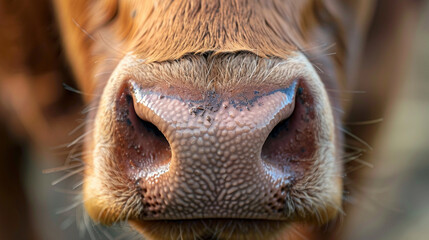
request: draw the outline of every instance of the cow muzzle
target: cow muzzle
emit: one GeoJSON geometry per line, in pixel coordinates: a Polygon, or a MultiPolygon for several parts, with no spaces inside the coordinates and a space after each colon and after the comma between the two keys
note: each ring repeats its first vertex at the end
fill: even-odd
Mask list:
{"type": "Polygon", "coordinates": [[[321,81],[304,56],[299,55],[269,69],[277,74],[276,81],[244,82],[217,84],[204,88],[196,86],[191,82],[157,81],[151,80],[150,74],[137,75],[131,73],[153,71],[153,67],[137,71],[140,66],[134,58],[124,59],[126,63],[119,65],[104,90],[95,119],[95,128],[91,146],[93,154],[87,161],[85,192],[85,205],[93,219],[106,223],[127,219],[135,222],[162,221],[217,219],[265,220],[290,222],[305,220],[322,223],[335,216],[341,201],[341,168],[337,159],[333,118],[328,98],[321,81]]]}

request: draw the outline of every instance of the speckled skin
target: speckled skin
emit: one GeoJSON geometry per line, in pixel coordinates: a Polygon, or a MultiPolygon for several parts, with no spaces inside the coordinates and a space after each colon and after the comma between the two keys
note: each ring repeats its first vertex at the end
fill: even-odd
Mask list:
{"type": "MultiPolygon", "coordinates": [[[[280,216],[271,210],[268,196],[272,195],[272,188],[278,189],[282,188],[284,196],[293,178],[292,173],[285,169],[275,167],[269,162],[261,160],[261,152],[264,142],[260,139],[266,139],[273,128],[280,120],[288,118],[294,109],[294,98],[298,83],[294,82],[287,90],[289,95],[277,90],[264,96],[256,96],[247,102],[234,104],[232,100],[226,101],[221,98],[213,110],[207,109],[209,103],[201,102],[200,112],[193,111],[192,103],[169,96],[161,98],[155,93],[146,93],[141,89],[135,86],[133,92],[135,109],[140,118],[152,122],[163,133],[170,144],[171,152],[171,160],[146,168],[139,167],[129,170],[130,174],[135,179],[140,179],[139,186],[142,190],[142,197],[148,207],[142,215],[147,219],[163,218],[168,219],[215,218],[226,216],[244,218],[265,218],[266,214],[274,218],[280,216]],[[252,194],[255,190],[260,194],[252,194]]],[[[139,162],[142,166],[147,164],[139,162]]]]}
{"type": "MultiPolygon", "coordinates": [[[[167,87],[147,81],[149,73],[145,72],[146,65],[132,56],[125,58],[105,88],[96,118],[92,161],[88,163],[85,186],[85,206],[93,219],[106,223],[127,219],[132,221],[143,231],[158,221],[189,220],[212,222],[216,219],[271,220],[283,224],[302,220],[323,223],[337,214],[341,200],[341,166],[336,159],[333,118],[327,95],[319,78],[305,57],[298,53],[293,57],[272,64],[270,74],[257,90],[250,88],[237,90],[234,80],[225,83],[229,87],[221,86],[221,80],[211,90],[201,91],[190,79],[181,78],[182,84],[171,84],[167,87]],[[127,74],[127,69],[134,69],[141,65],[141,75],[127,74]]],[[[261,75],[254,74],[255,79],[262,79],[261,75]]],[[[167,226],[173,229],[175,225],[171,223],[167,226]]],[[[150,66],[153,74],[155,66],[150,66]]]]}

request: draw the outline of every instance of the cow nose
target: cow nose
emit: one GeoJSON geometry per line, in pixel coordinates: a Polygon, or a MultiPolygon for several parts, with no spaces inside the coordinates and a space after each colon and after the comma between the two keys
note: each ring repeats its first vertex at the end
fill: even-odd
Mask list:
{"type": "Polygon", "coordinates": [[[207,91],[196,95],[195,91],[177,88],[172,88],[160,90],[140,87],[136,82],[130,81],[120,94],[117,106],[117,121],[122,123],[116,129],[117,148],[121,169],[131,181],[136,184],[141,194],[144,207],[142,215],[145,219],[233,218],[272,217],[284,216],[287,188],[305,172],[305,159],[311,157],[313,135],[311,99],[305,91],[305,87],[299,79],[293,81],[285,88],[272,88],[248,89],[226,92],[207,91]]]}

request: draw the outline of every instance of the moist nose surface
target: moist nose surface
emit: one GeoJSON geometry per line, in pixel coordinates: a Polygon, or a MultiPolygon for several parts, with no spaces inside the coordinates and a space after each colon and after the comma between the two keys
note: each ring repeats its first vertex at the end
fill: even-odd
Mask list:
{"type": "Polygon", "coordinates": [[[268,137],[277,124],[289,118],[294,110],[298,81],[293,81],[287,88],[261,92],[255,91],[241,93],[234,95],[210,93],[202,99],[183,100],[183,96],[162,93],[142,88],[132,81],[130,85],[130,91],[134,113],[145,124],[140,133],[153,138],[148,140],[143,136],[139,141],[145,142],[145,148],[155,148],[154,150],[146,149],[142,153],[151,153],[162,160],[144,157],[143,154],[135,154],[132,160],[127,159],[131,164],[127,167],[128,175],[138,185],[145,208],[142,212],[143,219],[181,219],[204,218],[264,218],[273,215],[273,211],[278,210],[278,215],[282,214],[286,191],[293,178],[290,168],[283,163],[268,160],[261,156],[262,149],[268,137]],[[165,149],[158,152],[158,148],[165,149]]]}

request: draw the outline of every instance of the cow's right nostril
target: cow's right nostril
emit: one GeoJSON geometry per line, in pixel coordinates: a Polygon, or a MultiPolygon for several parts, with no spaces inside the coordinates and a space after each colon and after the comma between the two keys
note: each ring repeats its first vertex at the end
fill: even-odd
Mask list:
{"type": "Polygon", "coordinates": [[[117,118],[118,126],[116,129],[116,139],[119,143],[116,151],[122,159],[121,166],[128,171],[128,176],[141,177],[142,169],[148,169],[147,173],[154,173],[164,166],[166,166],[171,158],[171,152],[169,143],[166,138],[156,125],[151,122],[152,120],[145,116],[138,113],[134,97],[127,88],[120,94],[117,109],[117,118]]]}
{"type": "Polygon", "coordinates": [[[143,116],[139,116],[135,109],[135,102],[130,95],[127,95],[127,100],[130,116],[130,118],[131,122],[136,129],[141,132],[141,134],[145,136],[147,139],[145,140],[158,140],[158,144],[163,145],[164,145],[165,148],[168,144],[168,141],[162,133],[154,124],[149,121],[143,116]]]}

